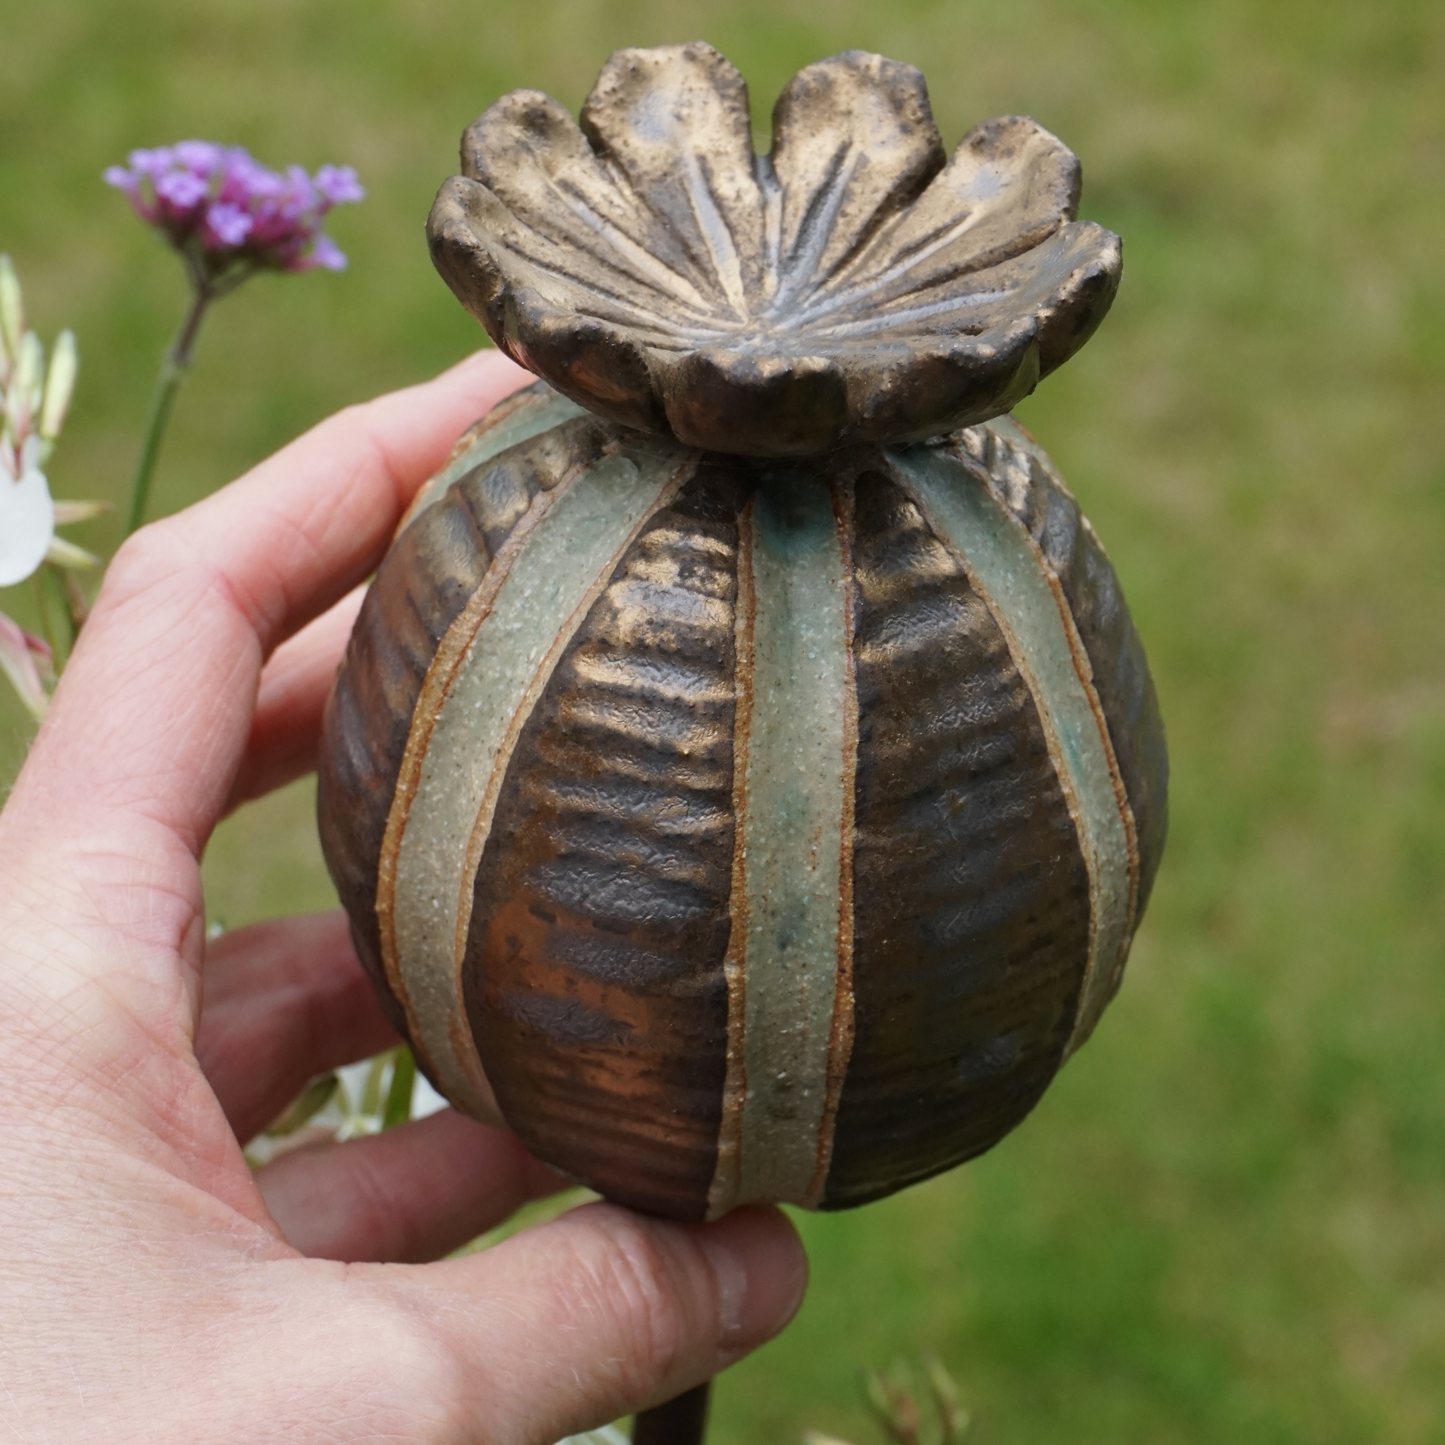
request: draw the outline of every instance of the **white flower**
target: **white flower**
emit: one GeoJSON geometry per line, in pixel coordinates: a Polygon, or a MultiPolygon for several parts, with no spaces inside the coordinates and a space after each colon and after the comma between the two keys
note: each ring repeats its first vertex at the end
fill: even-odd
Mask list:
{"type": "Polygon", "coordinates": [[[11,459],[4,455],[6,448],[0,447],[0,587],[11,586],[29,577],[43,562],[54,538],[55,510],[46,478],[37,465],[40,437],[30,435],[20,447],[18,459],[18,479],[10,475],[11,459]]]}

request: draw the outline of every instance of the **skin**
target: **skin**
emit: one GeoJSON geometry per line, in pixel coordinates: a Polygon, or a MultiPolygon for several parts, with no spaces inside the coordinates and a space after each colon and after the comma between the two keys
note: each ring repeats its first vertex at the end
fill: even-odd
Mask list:
{"type": "Polygon", "coordinates": [[[0,823],[0,1388],[0,1439],[21,1441],[274,1442],[546,1442],[661,1401],[708,1377],[779,1331],[798,1308],[807,1265],[791,1225],[774,1209],[746,1208],[711,1226],[679,1226],[592,1204],[476,1256],[439,1258],[559,1182],[512,1138],[447,1111],[380,1136],[294,1152],[253,1174],[240,1150],[314,1074],[392,1044],[337,914],[270,921],[207,944],[198,860],[219,817],[311,768],[326,693],[368,574],[376,565],[407,502],[467,424],[528,377],[495,353],[482,353],[432,382],[340,413],[199,506],[139,531],[120,551],[0,823]]]}

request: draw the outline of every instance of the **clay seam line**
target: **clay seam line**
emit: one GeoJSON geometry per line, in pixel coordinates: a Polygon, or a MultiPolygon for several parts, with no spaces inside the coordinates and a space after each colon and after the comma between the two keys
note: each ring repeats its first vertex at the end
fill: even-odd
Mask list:
{"type": "Polygon", "coordinates": [[[1083,992],[1078,1018],[1066,1049],[1065,1057],[1075,1051],[1091,1034],[1108,1000],[1108,983],[1116,976],[1125,951],[1131,942],[1136,920],[1140,864],[1136,826],[1104,713],[1093,679],[1092,667],[1059,579],[1033,538],[1025,533],[1036,554],[1041,571],[1051,586],[1070,645],[1080,683],[1094,712],[1110,774],[1126,844],[1128,863],[1128,893],[1122,941],[1115,958],[1099,963],[1107,966],[1098,984],[1089,996],[1093,1011],[1085,1017],[1083,992]]]}
{"type": "Polygon", "coordinates": [[[503,452],[571,419],[589,414],[586,410],[559,393],[537,395],[523,389],[501,402],[462,435],[442,469],[423,484],[405,511],[393,536],[399,536],[421,512],[437,501],[453,482],[503,452]]]}
{"type": "Polygon", "coordinates": [[[693,453],[669,471],[667,479],[590,583],[585,594],[566,619],[543,658],[512,716],[495,762],[468,845],[454,937],[454,984],[458,1017],[465,1019],[461,972],[469,929],[475,881],[504,779],[520,735],[564,653],[594,605],[605,590],[626,553],[649,520],[669,504],[694,473],[701,453],[693,453]]]}
{"type": "Polygon", "coordinates": [[[750,498],[738,518],[737,593],[734,630],[736,663],[732,801],[734,828],[729,913],[729,939],[723,965],[727,990],[728,1026],[725,1071],[716,1165],[708,1196],[707,1219],[721,1218],[736,1204],[740,1178],[741,1119],[747,1084],[745,1058],[746,1001],[746,945],[748,925],[745,860],[747,797],[746,775],[753,686],[753,622],[755,603],[752,571],[753,503],[750,498]]]}
{"type": "MultiPolygon", "coordinates": [[[[1113,980],[1117,978],[1137,923],[1138,892],[1141,867],[1136,823],[1094,677],[1092,664],[1063,589],[1062,581],[1041,547],[1021,519],[1014,517],[1043,577],[1050,585],[1069,643],[1079,681],[1095,715],[1125,835],[1128,857],[1128,900],[1125,927],[1119,955],[1111,961],[1089,997],[1094,1005],[1091,1015],[1084,1015],[1085,992],[1081,991],[1079,1012],[1066,1051],[1065,1058],[1087,1040],[1107,1003],[1113,980]]],[[[1007,432],[1016,429],[1025,445],[1017,447],[1044,469],[1053,483],[1073,501],[1073,497],[1030,435],[1010,416],[987,425],[999,441],[1012,448],[1017,445],[1007,432]]],[[[1013,516],[986,469],[958,449],[952,451],[958,462],[979,474],[1005,515],[1013,516]]]]}
{"type": "Polygon", "coordinates": [[[842,812],[839,854],[839,914],[836,988],[828,1054],[827,1087],[822,1123],[819,1131],[815,1171],[804,1203],[812,1209],[822,1201],[831,1163],[838,1111],[854,1043],[854,856],[856,837],[856,781],[858,757],[858,710],[856,664],[854,648],[854,491],[851,479],[834,490],[834,508],[841,558],[845,672],[843,703],[842,769],[842,812]]]}

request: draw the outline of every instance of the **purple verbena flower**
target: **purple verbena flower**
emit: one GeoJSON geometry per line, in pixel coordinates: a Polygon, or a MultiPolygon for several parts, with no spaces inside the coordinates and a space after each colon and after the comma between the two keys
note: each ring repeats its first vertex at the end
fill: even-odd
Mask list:
{"type": "Polygon", "coordinates": [[[211,248],[234,248],[242,245],[254,228],[254,221],[251,215],[240,207],[229,202],[215,202],[207,208],[205,219],[205,237],[211,248]]]}
{"type": "Polygon", "coordinates": [[[154,177],[163,172],[175,163],[174,151],[170,148],[158,148],[150,150],[138,150],[133,152],[129,158],[134,169],[140,174],[154,177]]]}
{"type": "Polygon", "coordinates": [[[210,187],[206,179],[189,170],[169,170],[154,178],[154,192],[159,201],[163,203],[160,209],[167,219],[184,222],[201,200],[209,194],[210,187]]]}
{"type": "Polygon", "coordinates": [[[356,171],[351,167],[339,167],[324,165],[316,172],[315,183],[320,193],[333,205],[360,201],[364,196],[364,191],[359,182],[356,171]]]}
{"type": "Polygon", "coordinates": [[[224,157],[224,149],[215,143],[191,140],[178,143],[172,149],[175,162],[201,174],[207,174],[214,170],[224,157]]]}
{"type": "Polygon", "coordinates": [[[320,268],[336,271],[346,269],[347,259],[328,235],[323,234],[317,237],[315,244],[303,264],[303,269],[320,268]]]}
{"type": "Polygon", "coordinates": [[[189,139],[173,146],[131,152],[127,166],[113,166],[104,171],[105,182],[123,191],[142,220],[159,229],[185,258],[196,285],[208,294],[220,294],[257,270],[344,269],[347,258],[323,231],[324,218],[333,206],[362,200],[364,193],[353,168],[325,165],[312,177],[300,166],[290,166],[283,175],[260,164],[245,149],[189,139]]]}

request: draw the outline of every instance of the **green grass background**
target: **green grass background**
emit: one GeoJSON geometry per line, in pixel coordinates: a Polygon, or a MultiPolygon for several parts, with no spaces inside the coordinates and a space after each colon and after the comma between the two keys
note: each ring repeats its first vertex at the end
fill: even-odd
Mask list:
{"type": "MultiPolygon", "coordinates": [[[[946,140],[996,112],[1031,112],[1085,159],[1085,212],[1126,237],[1126,280],[1111,318],[1088,348],[1020,411],[1062,466],[1111,550],[1153,661],[1174,757],[1172,841],[1120,998],[1026,1126],[975,1165],[855,1215],[803,1220],[816,1280],[797,1325],[720,1385],[713,1439],[793,1445],[805,1424],[867,1438],[854,1372],[927,1346],[961,1378],[983,1443],[1445,1441],[1445,511],[1445,9],[1435,0],[1013,0],[1012,4],[779,0],[496,0],[48,0],[7,8],[0,38],[0,246],[16,256],[41,333],[75,327],[84,361],[73,421],[51,471],[58,495],[121,498],[155,362],[183,304],[179,268],[98,178],[128,148],[196,135],[244,143],[269,162],[354,162],[371,194],[333,224],[353,263],[347,275],[260,279],[212,315],[164,457],[156,503],[167,510],[209,491],[333,408],[445,367],[480,337],[429,267],[421,225],[463,125],[506,88],[539,85],[575,108],[611,47],[707,37],[750,77],[762,136],[773,96],[801,63],[853,45],[922,66],[946,140]]],[[[301,785],[227,822],[206,861],[210,907],[229,924],[330,902],[301,785]]],[[[0,698],[0,782],[13,775],[26,746],[23,716],[0,698]]],[[[72,532],[104,549],[113,520],[72,532]]],[[[23,590],[0,605],[27,616],[23,590]]]]}

